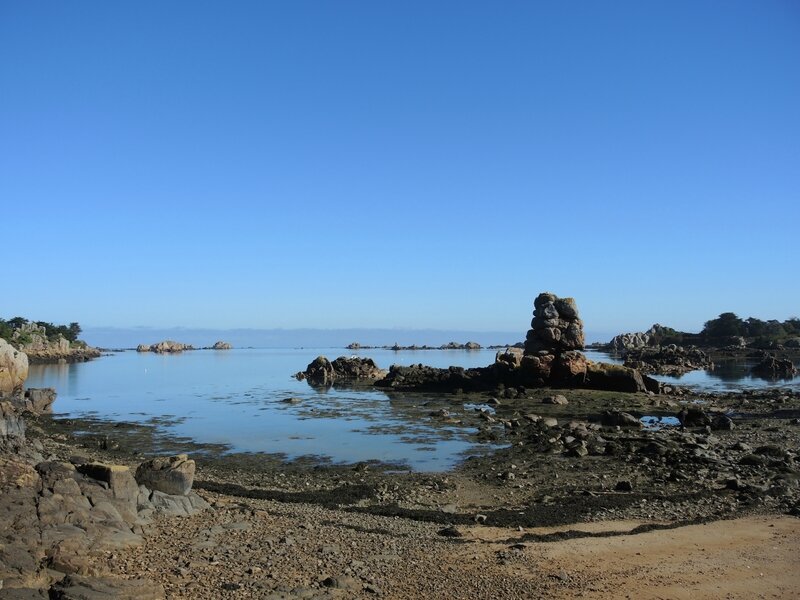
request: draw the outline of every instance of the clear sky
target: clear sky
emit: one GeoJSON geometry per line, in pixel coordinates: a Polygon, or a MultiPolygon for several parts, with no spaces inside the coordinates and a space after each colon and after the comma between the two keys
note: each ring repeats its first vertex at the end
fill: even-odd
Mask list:
{"type": "Polygon", "coordinates": [[[1,315],[96,326],[311,328],[384,327],[517,331],[527,330],[534,296],[543,289],[576,298],[588,330],[638,330],[658,322],[693,331],[722,311],[780,320],[800,313],[800,3],[795,1],[435,2],[35,2],[7,0],[0,5],[0,187],[2,266],[1,315]]]}

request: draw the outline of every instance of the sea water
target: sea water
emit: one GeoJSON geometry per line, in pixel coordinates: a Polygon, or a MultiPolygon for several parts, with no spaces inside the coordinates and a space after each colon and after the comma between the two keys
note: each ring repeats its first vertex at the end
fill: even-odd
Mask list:
{"type": "MultiPolygon", "coordinates": [[[[231,451],[277,453],[290,459],[308,456],[345,463],[376,460],[422,471],[445,471],[471,453],[487,449],[471,440],[472,429],[429,418],[429,403],[441,403],[441,394],[409,394],[379,391],[370,387],[316,388],[291,377],[321,353],[330,358],[354,354],[351,350],[326,348],[299,348],[295,349],[237,349],[225,351],[200,350],[174,354],[119,352],[85,363],[44,365],[31,365],[28,387],[54,387],[59,394],[53,411],[60,416],[130,422],[155,423],[162,433],[189,438],[200,444],[220,444],[231,451]]],[[[356,354],[373,358],[382,369],[393,364],[472,367],[485,366],[494,362],[495,350],[440,350],[398,351],[365,348],[356,354]]],[[[678,378],[658,377],[663,381],[709,390],[734,389],[777,385],[800,388],[800,380],[769,382],[748,376],[749,365],[740,361],[720,371],[696,371],[678,378]]],[[[587,352],[589,359],[618,362],[615,358],[598,352],[587,352]]],[[[447,405],[453,415],[474,410],[473,406],[447,405]]]]}

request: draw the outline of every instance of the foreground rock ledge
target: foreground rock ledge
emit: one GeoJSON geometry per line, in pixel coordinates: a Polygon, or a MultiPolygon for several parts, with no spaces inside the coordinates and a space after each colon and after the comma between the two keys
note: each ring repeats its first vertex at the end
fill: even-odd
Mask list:
{"type": "Polygon", "coordinates": [[[208,507],[207,503],[191,490],[196,464],[185,455],[157,458],[141,464],[134,475],[128,466],[93,462],[74,455],[68,462],[42,456],[43,446],[38,440],[27,440],[24,413],[39,415],[49,411],[55,396],[53,390],[29,390],[25,393],[0,398],[0,584],[0,598],[126,599],[147,600],[165,598],[162,586],[145,580],[122,580],[95,571],[93,557],[141,544],[156,515],[172,517],[191,515],[208,507]]]}

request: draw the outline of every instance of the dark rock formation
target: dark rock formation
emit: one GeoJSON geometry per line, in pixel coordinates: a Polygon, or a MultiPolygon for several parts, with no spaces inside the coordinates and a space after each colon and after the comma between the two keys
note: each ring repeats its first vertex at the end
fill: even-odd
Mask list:
{"type": "MultiPolygon", "coordinates": [[[[341,357],[332,363],[327,358],[320,356],[309,364],[306,370],[295,375],[300,380],[304,379],[315,385],[330,385],[337,381],[374,381],[377,387],[399,390],[418,390],[446,392],[504,389],[512,394],[516,390],[547,385],[566,387],[581,387],[604,390],[659,393],[661,384],[634,369],[589,361],[579,350],[584,347],[584,332],[575,301],[570,298],[560,298],[550,293],[542,293],[535,300],[532,327],[528,333],[524,348],[508,347],[497,352],[494,363],[485,367],[465,369],[461,367],[435,368],[422,365],[402,366],[393,365],[387,373],[380,370],[370,359],[341,357]]],[[[464,345],[453,343],[441,347],[447,349],[476,349],[480,347],[477,343],[469,342],[464,345]]]]}
{"type": "Polygon", "coordinates": [[[319,356],[307,366],[306,370],[295,374],[297,380],[306,380],[313,385],[331,385],[336,382],[362,382],[366,383],[373,382],[386,376],[387,372],[379,368],[371,358],[349,357],[339,357],[331,363],[325,356],[319,356]]]}
{"type": "Polygon", "coordinates": [[[571,298],[559,298],[554,294],[545,292],[540,294],[534,301],[534,311],[530,329],[526,337],[525,348],[525,354],[533,355],[543,351],[552,354],[559,354],[564,351],[584,349],[585,339],[583,329],[583,324],[579,317],[575,301],[571,298]]]}
{"type": "Polygon", "coordinates": [[[714,365],[710,357],[700,349],[694,348],[686,348],[672,344],[665,346],[647,347],[627,350],[624,365],[636,369],[644,373],[653,373],[663,375],[679,375],[690,371],[704,369],[711,369],[714,365]]]}
{"type": "Polygon", "coordinates": [[[497,373],[493,367],[488,367],[469,369],[452,366],[448,368],[436,368],[420,364],[409,366],[392,365],[386,377],[374,383],[377,387],[390,388],[396,390],[409,390],[451,392],[456,390],[471,391],[477,391],[493,389],[498,383],[497,373]]]}
{"type": "Polygon", "coordinates": [[[223,341],[217,341],[212,347],[213,350],[229,350],[233,348],[233,347],[230,343],[223,341]]]}
{"type": "Polygon", "coordinates": [[[760,362],[751,369],[752,374],[765,379],[789,379],[797,375],[797,369],[794,365],[791,360],[779,358],[772,354],[766,354],[760,362]]]}

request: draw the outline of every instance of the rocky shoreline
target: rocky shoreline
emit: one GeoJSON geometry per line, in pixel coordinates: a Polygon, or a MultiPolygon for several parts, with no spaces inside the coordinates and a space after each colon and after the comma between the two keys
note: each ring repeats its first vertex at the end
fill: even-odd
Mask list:
{"type": "MultiPolygon", "coordinates": [[[[155,446],[151,428],[29,415],[24,448],[18,441],[4,442],[2,498],[13,506],[58,506],[36,514],[53,514],[54,524],[19,515],[3,533],[6,551],[0,553],[4,584],[0,597],[46,597],[42,595],[2,596],[24,585],[32,594],[76,594],[75,590],[92,589],[92,598],[139,597],[269,598],[366,596],[415,597],[403,585],[412,576],[419,584],[474,591],[477,597],[491,597],[502,586],[524,598],[524,581],[468,572],[435,578],[401,568],[403,557],[424,555],[424,548],[436,548],[438,560],[446,561],[446,553],[491,531],[502,531],[526,547],[549,542],[533,533],[542,527],[575,528],[575,524],[637,521],[643,531],[759,515],[800,514],[800,471],[796,463],[800,439],[800,394],[780,389],[742,393],[697,395],[680,390],[658,396],[591,391],[540,389],[518,397],[498,398],[486,393],[445,394],[425,404],[425,419],[474,431],[475,439],[490,440],[503,447],[489,454],[474,456],[449,473],[398,473],[395,464],[327,465],[260,455],[227,453],[224,448],[199,446],[181,439],[167,440],[162,452],[190,451],[197,464],[193,489],[208,507],[198,518],[136,511],[134,520],[81,521],[96,550],[87,553],[81,543],[24,549],[22,522],[45,531],[75,517],[73,503],[90,497],[87,517],[111,510],[101,502],[131,506],[112,481],[115,473],[125,472],[139,484],[139,468],[155,446]]],[[[541,588],[542,597],[557,597],[563,585],[555,580],[541,588]]],[[[496,552],[521,558],[526,553],[504,545],[496,552]]],[[[48,403],[49,395],[29,390],[28,399],[48,403]]]]}

